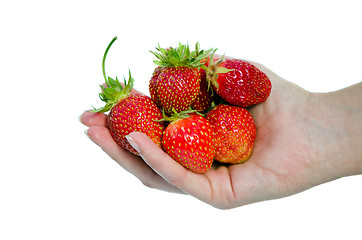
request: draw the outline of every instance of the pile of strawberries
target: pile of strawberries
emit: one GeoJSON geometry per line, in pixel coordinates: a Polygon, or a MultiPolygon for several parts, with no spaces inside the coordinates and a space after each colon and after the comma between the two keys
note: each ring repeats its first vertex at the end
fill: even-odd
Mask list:
{"type": "Polygon", "coordinates": [[[271,83],[267,75],[255,66],[244,60],[223,57],[215,55],[215,49],[201,50],[197,42],[194,52],[190,50],[189,46],[180,44],[175,48],[164,49],[158,46],[157,52],[152,52],[157,59],[153,61],[157,65],[149,82],[150,97],[144,95],[131,93],[134,81],[129,72],[128,82],[125,78],[123,86],[117,79],[106,77],[104,65],[106,56],[110,47],[117,38],[115,37],[108,46],[105,52],[102,65],[106,86],[101,86],[102,91],[99,95],[102,101],[106,102],[104,107],[92,111],[95,112],[108,112],[108,124],[112,137],[120,146],[137,155],[139,154],[124,137],[134,131],[143,132],[176,161],[189,170],[196,173],[204,173],[210,168],[214,160],[225,163],[234,164],[245,162],[250,156],[253,148],[256,132],[255,124],[252,116],[246,107],[264,102],[270,94],[271,88],[271,83]]]}

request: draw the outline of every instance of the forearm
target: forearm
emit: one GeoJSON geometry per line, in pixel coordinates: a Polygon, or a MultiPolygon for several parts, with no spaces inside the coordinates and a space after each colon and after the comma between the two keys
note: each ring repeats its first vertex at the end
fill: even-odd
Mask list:
{"type": "Polygon", "coordinates": [[[308,114],[308,120],[309,134],[313,150],[313,157],[317,158],[326,171],[326,175],[332,178],[328,180],[350,175],[362,174],[362,83],[357,84],[335,92],[325,93],[313,93],[310,97],[310,109],[307,110],[308,114]]]}

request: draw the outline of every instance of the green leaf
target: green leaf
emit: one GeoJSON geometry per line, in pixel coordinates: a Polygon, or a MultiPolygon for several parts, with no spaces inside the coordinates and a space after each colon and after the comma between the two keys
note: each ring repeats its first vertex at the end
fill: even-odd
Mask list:
{"type": "Polygon", "coordinates": [[[110,77],[108,77],[108,81],[109,85],[108,87],[112,87],[116,85],[116,81],[110,77]]]}
{"type": "Polygon", "coordinates": [[[124,90],[123,89],[123,87],[120,83],[118,79],[118,77],[116,77],[116,86],[119,90],[120,91],[124,90]]]}
{"type": "Polygon", "coordinates": [[[186,66],[196,68],[202,66],[201,60],[207,57],[214,49],[205,50],[201,50],[198,42],[196,43],[195,50],[191,51],[188,44],[184,45],[179,42],[178,48],[171,47],[167,49],[161,48],[159,45],[155,48],[158,52],[149,51],[157,58],[154,62],[157,66],[164,67],[171,67],[186,66]]]}
{"type": "Polygon", "coordinates": [[[204,65],[199,66],[204,70],[205,70],[209,69],[204,65]]]}
{"type": "Polygon", "coordinates": [[[215,72],[216,73],[227,73],[234,70],[235,69],[230,69],[223,67],[218,67],[215,72]]]}
{"type": "Polygon", "coordinates": [[[103,93],[103,94],[108,100],[107,102],[114,99],[116,97],[117,93],[115,90],[116,89],[108,88],[104,88],[103,93]]]}

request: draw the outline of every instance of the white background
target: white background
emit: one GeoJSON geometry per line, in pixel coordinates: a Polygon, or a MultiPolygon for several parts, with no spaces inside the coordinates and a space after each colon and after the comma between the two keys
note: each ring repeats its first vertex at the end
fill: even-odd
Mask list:
{"type": "Polygon", "coordinates": [[[118,36],[107,58],[106,67],[108,76],[123,78],[131,68],[137,89],[147,93],[149,79],[154,67],[150,52],[159,43],[163,46],[189,42],[191,46],[198,40],[203,48],[218,47],[219,53],[260,62],[278,74],[310,91],[319,92],[334,91],[361,81],[362,51],[361,23],[362,17],[359,1],[227,1],[70,1],[14,1],[0,3],[1,36],[0,40],[1,120],[0,183],[0,239],[195,239],[200,237],[218,239],[361,239],[362,193],[362,176],[346,177],[287,198],[254,204],[227,211],[218,210],[191,197],[150,189],[142,185],[139,180],[121,168],[83,134],[86,128],[77,121],[78,116],[93,105],[98,107],[103,104],[98,98],[99,86],[103,81],[101,62],[105,48],[114,36],[118,36]]]}

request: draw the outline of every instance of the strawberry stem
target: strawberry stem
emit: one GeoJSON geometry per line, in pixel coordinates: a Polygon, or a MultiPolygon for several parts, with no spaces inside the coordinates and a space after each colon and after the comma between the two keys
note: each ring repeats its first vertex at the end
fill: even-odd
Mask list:
{"type": "Polygon", "coordinates": [[[117,36],[115,36],[112,40],[107,47],[103,57],[102,66],[103,75],[106,83],[107,87],[111,87],[110,86],[109,82],[106,76],[105,67],[105,63],[106,57],[110,48],[115,41],[117,40],[117,36]]]}
{"type": "Polygon", "coordinates": [[[102,64],[102,69],[104,78],[106,83],[106,87],[100,85],[102,91],[99,95],[100,99],[107,104],[101,108],[92,110],[91,112],[106,112],[112,109],[117,103],[121,101],[129,95],[133,87],[134,83],[134,79],[132,78],[130,70],[129,69],[129,73],[128,82],[124,77],[124,86],[120,83],[117,77],[115,79],[106,76],[105,67],[105,60],[108,52],[110,48],[114,42],[117,38],[115,36],[109,44],[104,54],[102,64]]]}

